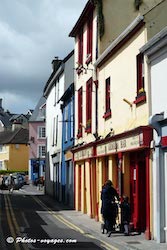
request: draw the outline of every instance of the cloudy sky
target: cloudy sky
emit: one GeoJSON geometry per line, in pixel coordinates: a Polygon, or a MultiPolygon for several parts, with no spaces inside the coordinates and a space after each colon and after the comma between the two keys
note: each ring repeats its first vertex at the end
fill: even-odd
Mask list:
{"type": "Polygon", "coordinates": [[[13,113],[26,113],[28,109],[34,109],[38,101],[42,94],[45,84],[51,73],[51,62],[54,57],[57,56],[62,60],[74,47],[74,39],[69,37],[68,36],[80,15],[87,1],[88,0],[1,0],[0,3],[0,96],[3,100],[3,108],[13,113]]]}

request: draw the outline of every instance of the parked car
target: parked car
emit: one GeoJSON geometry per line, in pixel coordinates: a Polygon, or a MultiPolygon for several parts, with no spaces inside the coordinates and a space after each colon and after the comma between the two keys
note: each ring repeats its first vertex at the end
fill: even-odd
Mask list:
{"type": "Polygon", "coordinates": [[[8,175],[4,175],[3,178],[2,183],[0,187],[1,190],[7,189],[8,187],[7,183],[8,175]]]}

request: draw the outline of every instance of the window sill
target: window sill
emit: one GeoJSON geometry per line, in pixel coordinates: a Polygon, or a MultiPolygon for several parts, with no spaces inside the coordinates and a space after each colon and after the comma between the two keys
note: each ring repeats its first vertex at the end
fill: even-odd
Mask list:
{"type": "Polygon", "coordinates": [[[103,116],[104,120],[105,119],[111,118],[111,110],[109,110],[105,112],[103,116]]]}
{"type": "Polygon", "coordinates": [[[134,102],[134,104],[138,105],[139,104],[145,103],[146,101],[146,93],[144,92],[140,93],[139,93],[136,98],[134,102]]]}
{"type": "Polygon", "coordinates": [[[87,133],[91,133],[91,128],[86,128],[85,131],[87,133]]]}

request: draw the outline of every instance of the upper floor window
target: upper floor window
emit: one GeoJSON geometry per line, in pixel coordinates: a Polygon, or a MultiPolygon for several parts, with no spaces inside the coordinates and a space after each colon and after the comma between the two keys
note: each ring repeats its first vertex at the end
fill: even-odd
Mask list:
{"type": "Polygon", "coordinates": [[[70,104],[70,137],[73,138],[74,136],[74,99],[72,96],[70,104]]]}
{"type": "Polygon", "coordinates": [[[78,131],[77,136],[78,138],[82,137],[82,111],[83,113],[82,109],[82,105],[83,99],[82,101],[83,96],[82,98],[83,92],[82,94],[83,90],[82,92],[82,86],[78,91],[78,131]]]}
{"type": "Polygon", "coordinates": [[[69,123],[68,118],[68,106],[69,105],[65,106],[64,113],[64,117],[65,127],[64,125],[65,129],[64,133],[65,131],[65,136],[64,139],[65,137],[65,142],[67,142],[68,138],[68,121],[69,123]]]}
{"type": "Polygon", "coordinates": [[[38,157],[40,158],[44,158],[46,154],[46,149],[45,145],[39,145],[38,148],[38,157]]]}
{"type": "Polygon", "coordinates": [[[86,64],[89,64],[92,60],[92,52],[93,36],[93,13],[91,13],[91,15],[89,17],[87,24],[87,51],[86,64]]]}
{"type": "Polygon", "coordinates": [[[52,146],[57,145],[58,139],[58,114],[55,118],[54,116],[53,123],[53,133],[52,136],[53,134],[52,141],[52,146]]]}
{"type": "Polygon", "coordinates": [[[86,86],[86,130],[84,130],[88,133],[92,132],[91,131],[92,125],[92,78],[91,78],[87,81],[86,86]]]}
{"type": "Polygon", "coordinates": [[[83,64],[83,30],[82,28],[78,36],[78,64],[81,65],[83,64]]]}
{"type": "Polygon", "coordinates": [[[3,145],[0,145],[0,152],[3,152],[3,145]]]}
{"type": "Polygon", "coordinates": [[[46,136],[45,131],[45,127],[41,126],[39,127],[38,128],[38,138],[41,139],[45,138],[46,136]]]}
{"type": "Polygon", "coordinates": [[[110,81],[110,77],[108,77],[105,82],[105,112],[103,117],[106,118],[112,117],[111,116],[111,105],[110,90],[111,87],[110,84],[111,86],[110,81]]]}
{"type": "Polygon", "coordinates": [[[138,54],[136,58],[137,74],[137,96],[135,101],[133,102],[136,104],[143,102],[147,101],[146,100],[146,95],[144,87],[145,87],[144,84],[144,56],[141,52],[140,54],[138,54]]]}

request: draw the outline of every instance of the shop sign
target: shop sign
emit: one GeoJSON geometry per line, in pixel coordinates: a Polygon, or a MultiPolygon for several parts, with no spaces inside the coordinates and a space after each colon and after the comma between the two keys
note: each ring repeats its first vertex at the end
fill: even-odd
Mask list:
{"type": "Polygon", "coordinates": [[[103,144],[97,146],[96,150],[97,156],[113,153],[122,152],[122,151],[126,151],[140,147],[140,139],[139,135],[134,135],[136,136],[122,138],[122,139],[115,140],[111,142],[103,144]]]}
{"type": "Polygon", "coordinates": [[[80,151],[74,153],[74,161],[82,160],[85,159],[89,158],[93,156],[93,147],[89,147],[91,148],[87,148],[80,151]]]}

